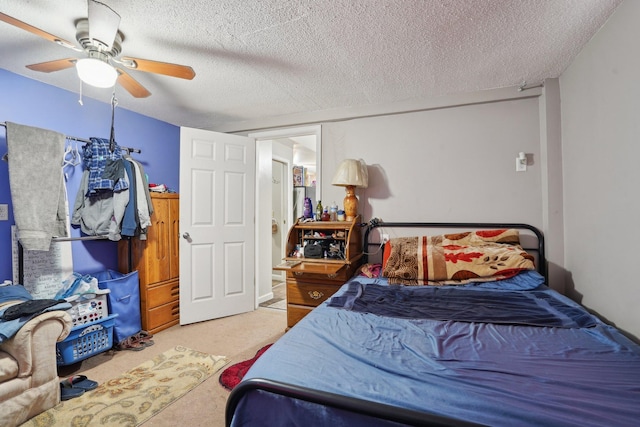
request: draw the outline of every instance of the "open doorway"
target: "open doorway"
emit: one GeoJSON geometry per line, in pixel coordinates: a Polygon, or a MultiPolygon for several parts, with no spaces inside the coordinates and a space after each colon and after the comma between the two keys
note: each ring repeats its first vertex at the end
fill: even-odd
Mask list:
{"type": "Polygon", "coordinates": [[[286,211],[278,228],[282,229],[282,251],[279,255],[280,259],[285,256],[285,240],[289,229],[295,220],[293,205],[293,179],[294,149],[302,151],[302,146],[295,141],[301,139],[305,142],[305,147],[315,147],[315,175],[316,197],[320,199],[321,173],[321,127],[317,125],[298,128],[285,129],[255,133],[247,135],[256,139],[256,162],[257,168],[256,179],[256,306],[273,298],[272,284],[274,255],[272,243],[273,239],[272,229],[273,199],[273,164],[274,160],[285,164],[286,187],[284,191],[283,204],[286,211]]]}
{"type": "MultiPolygon", "coordinates": [[[[281,263],[283,257],[287,232],[284,226],[287,222],[283,220],[288,214],[288,204],[290,199],[287,194],[288,188],[287,181],[289,177],[287,170],[289,163],[274,159],[272,161],[272,228],[271,232],[272,242],[272,267],[281,263]]],[[[272,281],[285,282],[285,271],[272,270],[272,281]]]]}

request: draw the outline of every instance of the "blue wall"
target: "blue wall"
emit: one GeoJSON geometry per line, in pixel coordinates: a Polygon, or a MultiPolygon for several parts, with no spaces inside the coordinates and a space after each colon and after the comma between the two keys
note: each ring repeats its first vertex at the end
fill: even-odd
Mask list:
{"type": "MultiPolygon", "coordinates": [[[[109,138],[111,121],[110,90],[105,88],[105,103],[84,97],[82,107],[78,102],[78,94],[50,86],[0,69],[0,122],[8,121],[51,130],[83,139],[94,137],[109,138]]],[[[131,155],[142,163],[151,183],[163,183],[177,192],[179,186],[179,148],[180,128],[170,124],[117,107],[115,114],[115,134],[118,145],[142,149],[142,153],[131,155]]],[[[92,241],[76,241],[72,243],[74,271],[85,273],[117,268],[117,243],[106,240],[92,241]]],[[[0,204],[9,204],[9,221],[0,221],[0,282],[12,278],[10,228],[14,223],[7,163],[0,160],[0,204]]],[[[75,170],[65,169],[69,174],[67,188],[71,212],[82,174],[82,165],[77,165],[75,170]]],[[[6,131],[0,126],[0,157],[7,152],[6,131]]],[[[116,93],[117,97],[131,96],[120,88],[116,93]]],[[[80,236],[79,229],[72,228],[72,237],[80,236]]],[[[141,102],[154,102],[153,95],[141,102]]]]}

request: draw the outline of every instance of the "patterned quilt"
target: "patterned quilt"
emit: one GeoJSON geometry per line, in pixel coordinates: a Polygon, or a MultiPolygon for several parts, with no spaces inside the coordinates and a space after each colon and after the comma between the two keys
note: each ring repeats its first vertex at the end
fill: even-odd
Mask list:
{"type": "Polygon", "coordinates": [[[512,277],[521,271],[535,269],[534,258],[519,246],[519,234],[517,230],[509,229],[507,230],[489,230],[432,236],[403,237],[390,240],[385,250],[383,276],[388,278],[390,284],[417,285],[447,285],[500,280],[512,277]]]}

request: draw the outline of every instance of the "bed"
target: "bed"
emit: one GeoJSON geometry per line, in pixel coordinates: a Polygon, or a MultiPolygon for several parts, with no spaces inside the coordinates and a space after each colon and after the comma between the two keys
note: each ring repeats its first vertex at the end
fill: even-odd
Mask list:
{"type": "Polygon", "coordinates": [[[335,295],[316,308],[266,351],[231,393],[226,407],[227,426],[321,425],[344,426],[450,425],[531,426],[614,426],[637,425],[640,419],[640,346],[569,299],[547,287],[543,235],[534,227],[523,224],[447,223],[386,223],[372,220],[365,231],[365,246],[377,251],[383,226],[385,231],[410,228],[435,230],[430,234],[394,238],[381,250],[384,277],[356,276],[343,285],[335,295]],[[475,277],[476,269],[459,267],[469,260],[490,260],[497,281],[488,276],[475,277]],[[516,253],[514,265],[503,256],[485,256],[485,245],[516,253]],[[481,237],[481,243],[466,240],[469,233],[439,231],[464,228],[481,237]],[[444,269],[432,260],[440,257],[450,263],[444,269]],[[494,237],[508,230],[509,238],[494,237]],[[415,237],[421,250],[415,251],[415,237]],[[450,267],[454,270],[433,275],[450,267]]]}

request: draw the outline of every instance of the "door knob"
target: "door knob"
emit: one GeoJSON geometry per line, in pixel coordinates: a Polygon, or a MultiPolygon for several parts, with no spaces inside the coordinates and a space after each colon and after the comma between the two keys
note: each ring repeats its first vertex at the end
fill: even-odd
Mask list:
{"type": "Polygon", "coordinates": [[[189,240],[190,238],[190,234],[187,232],[185,232],[182,237],[185,239],[189,240]]]}

